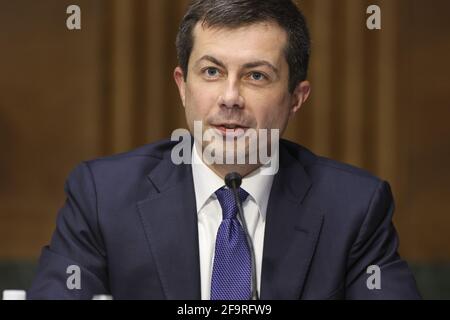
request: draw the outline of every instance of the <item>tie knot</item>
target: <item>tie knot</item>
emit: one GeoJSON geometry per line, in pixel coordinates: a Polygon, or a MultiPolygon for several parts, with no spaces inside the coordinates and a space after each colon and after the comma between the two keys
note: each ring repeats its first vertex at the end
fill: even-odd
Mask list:
{"type": "MultiPolygon", "coordinates": [[[[222,209],[223,215],[223,219],[232,219],[236,218],[236,215],[238,211],[238,207],[234,197],[233,190],[225,187],[223,187],[215,192],[218,199],[222,209]]],[[[245,201],[249,194],[242,188],[238,188],[237,191],[242,204],[245,201]]]]}

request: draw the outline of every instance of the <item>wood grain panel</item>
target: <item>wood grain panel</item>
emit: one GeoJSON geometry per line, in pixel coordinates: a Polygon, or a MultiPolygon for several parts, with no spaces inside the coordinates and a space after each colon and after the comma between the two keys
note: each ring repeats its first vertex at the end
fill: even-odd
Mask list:
{"type": "MultiPolygon", "coordinates": [[[[78,0],[82,10],[82,30],[70,32],[65,27],[65,8],[73,2],[62,0],[0,0],[0,258],[34,258],[49,240],[57,212],[64,202],[63,183],[71,169],[80,161],[127,150],[169,135],[174,128],[185,127],[184,114],[172,76],[176,63],[175,36],[188,0],[94,0],[78,0]]],[[[401,236],[401,251],[405,258],[417,261],[450,260],[450,169],[449,82],[450,24],[446,14],[450,11],[450,1],[434,0],[432,5],[422,0],[299,0],[310,26],[313,44],[310,77],[313,89],[311,98],[289,126],[287,137],[305,145],[320,154],[363,167],[391,182],[397,202],[395,222],[401,236]],[[365,26],[366,7],[376,3],[382,8],[382,31],[368,31],[365,26]]]]}

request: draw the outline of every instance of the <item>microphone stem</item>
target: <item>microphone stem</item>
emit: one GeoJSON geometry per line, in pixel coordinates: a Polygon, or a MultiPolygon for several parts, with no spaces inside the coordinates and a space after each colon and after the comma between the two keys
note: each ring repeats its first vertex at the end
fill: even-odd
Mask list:
{"type": "Polygon", "coordinates": [[[236,203],[238,208],[238,212],[247,241],[250,250],[252,267],[251,269],[252,273],[252,300],[259,300],[256,283],[257,279],[256,278],[256,264],[255,253],[252,240],[251,240],[246,223],[243,213],[242,202],[241,204],[240,198],[237,191],[236,185],[237,184],[233,183],[233,188],[232,188],[236,203]]]}

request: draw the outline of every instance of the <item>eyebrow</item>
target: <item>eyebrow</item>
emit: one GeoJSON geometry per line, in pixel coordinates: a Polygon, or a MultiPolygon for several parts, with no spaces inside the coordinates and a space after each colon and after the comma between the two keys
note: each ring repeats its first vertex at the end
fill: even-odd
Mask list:
{"type": "Polygon", "coordinates": [[[198,60],[197,59],[196,65],[197,65],[204,60],[209,61],[223,68],[225,68],[225,64],[220,61],[212,56],[208,55],[205,55],[198,60]]]}
{"type": "MultiPolygon", "coordinates": [[[[279,71],[274,65],[269,62],[265,60],[259,60],[251,62],[250,62],[243,65],[243,68],[248,69],[257,67],[262,66],[266,66],[273,70],[276,74],[277,75],[279,75],[279,71]]],[[[225,64],[214,57],[209,55],[205,55],[199,59],[196,63],[197,66],[201,61],[205,60],[209,61],[223,68],[225,68],[225,64]]]]}

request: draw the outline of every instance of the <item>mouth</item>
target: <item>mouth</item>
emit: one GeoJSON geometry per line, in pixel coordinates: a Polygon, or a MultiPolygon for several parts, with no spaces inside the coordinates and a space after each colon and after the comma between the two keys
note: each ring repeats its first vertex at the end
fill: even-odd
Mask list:
{"type": "Polygon", "coordinates": [[[223,123],[225,124],[212,125],[212,127],[218,131],[223,135],[231,134],[235,134],[239,135],[244,133],[250,128],[240,124],[230,123],[223,123]]]}

